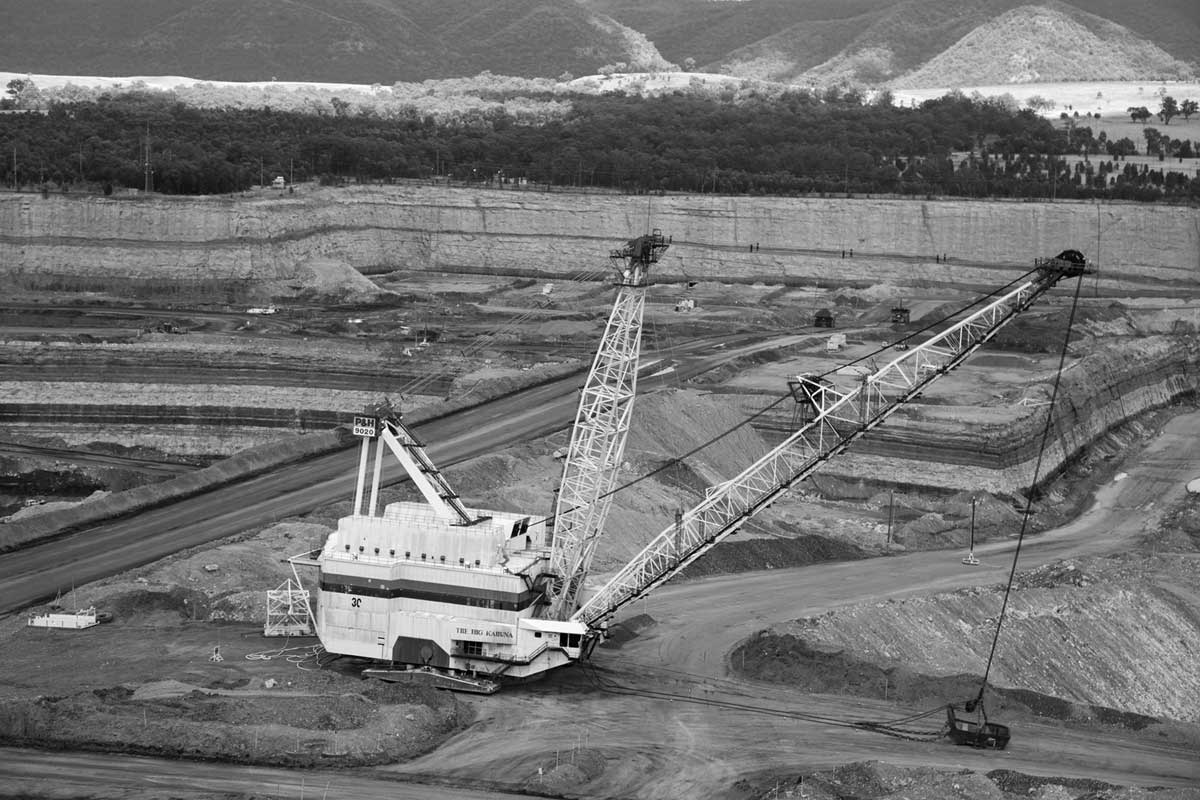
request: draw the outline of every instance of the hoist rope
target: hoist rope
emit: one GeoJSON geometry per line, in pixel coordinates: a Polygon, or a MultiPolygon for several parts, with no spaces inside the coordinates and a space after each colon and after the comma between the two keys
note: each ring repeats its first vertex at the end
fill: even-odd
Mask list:
{"type": "Polygon", "coordinates": [[[1046,412],[1046,419],[1028,493],[1000,612],[997,618],[994,634],[982,681],[975,703],[981,703],[987,686],[1014,581],[1023,542],[1032,512],[1033,500],[1037,486],[1044,456],[1051,433],[1054,417],[1055,404],[1057,400],[1083,281],[1083,274],[1079,275],[1073,297],[1054,382],[1046,412]]]}

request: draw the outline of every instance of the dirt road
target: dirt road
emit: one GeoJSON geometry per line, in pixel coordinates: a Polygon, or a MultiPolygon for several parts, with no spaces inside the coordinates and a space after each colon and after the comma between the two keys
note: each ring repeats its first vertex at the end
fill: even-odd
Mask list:
{"type": "MultiPolygon", "coordinates": [[[[7,554],[0,561],[0,616],[53,597],[56,593],[211,541],[352,497],[357,451],[350,449],[293,464],[123,519],[100,524],[55,540],[7,554]]],[[[443,468],[517,442],[538,437],[570,425],[577,402],[576,391],[584,378],[572,375],[423,423],[415,432],[429,443],[430,456],[443,468]]],[[[640,389],[644,393],[671,386],[735,358],[779,343],[748,335],[736,338],[730,346],[700,339],[680,344],[670,352],[680,362],[674,370],[666,373],[662,364],[645,365],[640,389]]],[[[402,469],[387,461],[384,476],[385,485],[404,479],[402,469]]]]}
{"type": "MultiPolygon", "coordinates": [[[[365,800],[425,800],[436,792],[429,787],[339,771],[303,771],[104,754],[46,752],[23,749],[0,748],[0,780],[5,797],[64,797],[121,798],[125,800],[157,800],[164,797],[201,799],[238,797],[307,798],[361,798],[365,800]],[[54,793],[49,792],[48,776],[53,776],[54,793]]],[[[496,800],[514,795],[493,791],[437,787],[436,796],[448,800],[496,800]]]]}
{"type": "MultiPolygon", "coordinates": [[[[726,656],[740,640],[778,621],[819,614],[832,608],[1006,580],[1015,541],[980,546],[981,568],[969,570],[958,563],[958,554],[930,553],[718,577],[668,586],[627,609],[624,615],[647,614],[657,623],[619,649],[600,648],[591,660],[600,672],[594,677],[585,669],[553,675],[541,686],[516,689],[479,702],[479,722],[432,754],[386,770],[407,775],[440,775],[465,781],[504,778],[516,785],[566,759],[604,757],[605,772],[571,791],[595,797],[636,796],[641,798],[716,797],[739,777],[768,770],[808,770],[866,758],[902,764],[983,770],[1006,768],[1037,775],[1087,777],[1125,785],[1200,786],[1200,761],[1193,749],[1139,738],[1021,723],[1007,752],[985,753],[949,745],[905,741],[836,724],[844,720],[889,721],[917,711],[883,701],[797,694],[776,687],[733,681],[726,656]]],[[[1060,558],[1119,551],[1128,547],[1159,510],[1167,506],[1200,471],[1200,413],[1177,416],[1139,456],[1123,479],[1103,487],[1093,508],[1075,523],[1024,542],[1021,569],[1060,558]]],[[[962,671],[979,671],[982,665],[969,664],[962,671]]]]}

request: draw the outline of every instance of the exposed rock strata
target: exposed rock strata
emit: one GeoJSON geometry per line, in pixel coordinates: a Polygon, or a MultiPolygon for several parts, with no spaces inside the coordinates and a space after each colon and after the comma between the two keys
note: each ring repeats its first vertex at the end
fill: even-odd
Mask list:
{"type": "Polygon", "coordinates": [[[673,236],[674,244],[659,269],[662,274],[789,282],[821,279],[871,283],[895,279],[989,286],[999,283],[996,272],[1027,268],[1035,256],[1051,255],[1066,247],[1078,247],[1105,267],[1100,286],[1125,292],[1139,283],[1165,289],[1175,282],[1193,283],[1200,272],[1200,210],[1194,208],[1115,204],[736,197],[679,195],[644,197],[455,189],[411,185],[306,191],[289,196],[113,199],[25,195],[0,198],[0,271],[12,274],[111,275],[162,279],[283,281],[300,278],[309,263],[339,262],[349,267],[487,271],[539,275],[572,274],[649,224],[673,236]],[[950,264],[932,263],[934,254],[948,254],[950,264]]]}
{"type": "MultiPolygon", "coordinates": [[[[1068,700],[1185,721],[1200,722],[1200,670],[1195,669],[1192,645],[1200,634],[1200,621],[1190,603],[1178,597],[1179,587],[1193,584],[1200,562],[1190,555],[1164,565],[1148,564],[1161,571],[1156,580],[1147,580],[1147,563],[1136,557],[1051,564],[1019,577],[1006,614],[1003,646],[998,648],[990,679],[996,686],[1014,686],[1068,700]]],[[[885,667],[901,664],[919,674],[945,676],[981,668],[988,660],[1003,586],[846,608],[829,615],[787,623],[777,628],[822,649],[839,650],[885,667]]]]}
{"type": "MultiPolygon", "coordinates": [[[[1045,406],[1033,407],[1027,412],[998,424],[973,424],[952,418],[959,408],[927,407],[937,414],[926,415],[919,404],[912,413],[896,417],[856,442],[848,451],[822,468],[823,475],[870,482],[885,481],[898,485],[955,491],[1022,492],[1030,486],[1045,427],[1045,406]]],[[[1056,414],[1038,476],[1041,483],[1106,433],[1150,410],[1193,398],[1200,389],[1200,343],[1192,336],[1154,336],[1106,342],[1105,349],[1082,358],[1074,369],[1065,371],[1056,406],[1056,414]]],[[[790,423],[790,408],[765,418],[767,426],[785,431],[790,423]]]]}
{"type": "MultiPolygon", "coordinates": [[[[919,284],[954,284],[958,289],[991,288],[1027,270],[1033,258],[1073,245],[1101,258],[1100,292],[1189,296],[1200,273],[1200,209],[1141,205],[689,196],[638,197],[455,189],[409,185],[239,198],[175,198],[111,199],[24,195],[0,198],[0,269],[17,281],[29,275],[118,276],[151,280],[251,280],[274,286],[300,279],[313,263],[337,262],[347,270],[389,268],[522,274],[573,274],[648,222],[674,237],[659,273],[735,281],[919,284]],[[928,262],[935,252],[950,255],[950,264],[928,262]]],[[[1009,492],[1027,486],[1039,445],[1042,419],[1035,409],[993,425],[946,417],[946,409],[930,406],[880,429],[831,466],[833,474],[870,480],[886,473],[900,483],[1009,492]]],[[[1107,354],[1092,355],[1069,377],[1043,473],[1050,474],[1098,436],[1138,414],[1195,392],[1196,346],[1189,337],[1124,339],[1107,354]]],[[[329,368],[321,384],[370,391],[396,385],[400,378],[357,366],[329,368]]],[[[205,412],[203,399],[179,404],[199,422],[261,426],[260,413],[205,412]]],[[[37,420],[27,404],[8,409],[26,421],[50,427],[79,412],[38,398],[37,420]]],[[[291,419],[293,428],[327,424],[323,408],[310,407],[273,413],[263,431],[291,419]]],[[[9,355],[11,380],[71,356],[64,350],[44,358],[28,353],[9,355]]],[[[198,377],[202,359],[164,352],[163,371],[198,377]]],[[[110,367],[121,367],[122,351],[112,348],[102,353],[110,367]]],[[[239,359],[242,366],[270,371],[279,365],[239,359]]],[[[274,383],[256,372],[244,376],[245,383],[274,383]]]]}

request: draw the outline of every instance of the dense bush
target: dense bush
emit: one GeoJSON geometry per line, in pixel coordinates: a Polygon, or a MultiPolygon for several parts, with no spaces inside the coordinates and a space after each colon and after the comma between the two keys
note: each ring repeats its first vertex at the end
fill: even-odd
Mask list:
{"type": "MultiPolygon", "coordinates": [[[[1081,124],[1062,129],[1028,110],[1015,111],[1005,103],[953,94],[905,109],[886,102],[866,103],[855,93],[797,91],[773,95],[702,96],[681,92],[651,99],[620,94],[573,97],[561,115],[532,122],[507,115],[502,109],[482,109],[453,117],[389,112],[386,118],[367,106],[353,113],[346,102],[306,113],[258,108],[199,108],[155,92],[109,93],[87,101],[50,103],[43,113],[0,115],[0,144],[8,154],[0,178],[5,184],[64,191],[72,187],[144,187],[148,152],[151,188],[169,194],[216,194],[237,191],[280,176],[329,184],[437,177],[464,182],[600,187],[634,192],[669,191],[773,194],[836,193],[1026,197],[1108,197],[1142,200],[1200,198],[1200,181],[1192,175],[1116,164],[1135,148],[1130,141],[1109,142],[1081,124]]],[[[1192,152],[1190,142],[1155,140],[1159,152],[1192,152]]]]}

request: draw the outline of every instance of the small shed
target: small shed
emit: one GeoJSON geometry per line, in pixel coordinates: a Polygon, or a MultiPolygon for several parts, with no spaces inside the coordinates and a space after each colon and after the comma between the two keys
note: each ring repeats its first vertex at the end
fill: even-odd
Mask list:
{"type": "Polygon", "coordinates": [[[826,343],[826,351],[831,352],[835,352],[841,350],[846,344],[847,339],[845,333],[837,333],[830,336],[826,343]]]}
{"type": "Polygon", "coordinates": [[[907,307],[899,306],[893,306],[891,309],[891,314],[890,318],[892,323],[906,324],[910,322],[910,311],[907,307]]]}

